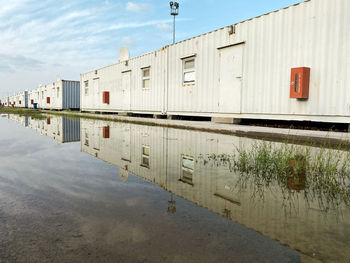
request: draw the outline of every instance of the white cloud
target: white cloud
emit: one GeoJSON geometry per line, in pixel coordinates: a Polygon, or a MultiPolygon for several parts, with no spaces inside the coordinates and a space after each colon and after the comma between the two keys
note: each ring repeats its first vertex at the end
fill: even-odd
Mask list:
{"type": "Polygon", "coordinates": [[[134,39],[131,37],[127,36],[122,38],[122,43],[127,46],[133,46],[134,44],[134,39]]]}
{"type": "Polygon", "coordinates": [[[155,25],[157,26],[156,27],[161,30],[167,32],[172,32],[172,28],[169,24],[165,23],[159,23],[155,25]]]}
{"type": "Polygon", "coordinates": [[[126,10],[134,12],[139,12],[147,10],[151,7],[150,6],[148,3],[140,3],[128,2],[126,5],[126,10]]]}
{"type": "Polygon", "coordinates": [[[32,71],[40,69],[43,65],[44,63],[36,59],[31,58],[20,55],[15,55],[1,54],[0,52],[0,72],[15,72],[18,70],[23,70],[32,71]]]}
{"type": "Polygon", "coordinates": [[[86,0],[78,0],[74,1],[64,0],[58,2],[54,0],[37,1],[33,0],[12,0],[2,3],[0,10],[0,77],[3,81],[0,90],[1,94],[13,91],[19,91],[25,88],[31,89],[36,87],[38,83],[50,83],[58,73],[64,78],[79,79],[79,74],[113,63],[118,60],[117,53],[120,46],[124,45],[130,48],[135,55],[160,47],[162,39],[150,36],[150,32],[155,33],[170,30],[168,25],[173,20],[168,16],[158,19],[159,13],[155,16],[149,13],[155,7],[147,0],[129,0],[125,2],[105,0],[86,5],[86,0]],[[129,11],[136,12],[147,10],[147,17],[140,13],[131,14],[125,11],[125,6],[129,11]],[[147,39],[147,44],[143,43],[147,39]]]}
{"type": "Polygon", "coordinates": [[[102,29],[101,32],[109,30],[115,30],[131,28],[139,28],[143,27],[152,26],[159,24],[163,24],[170,21],[169,19],[165,20],[154,20],[143,22],[124,23],[117,24],[113,25],[106,29],[102,29]]]}

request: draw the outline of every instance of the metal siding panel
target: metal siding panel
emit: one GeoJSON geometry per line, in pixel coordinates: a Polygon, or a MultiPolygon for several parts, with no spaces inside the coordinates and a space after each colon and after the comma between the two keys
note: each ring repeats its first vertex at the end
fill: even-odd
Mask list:
{"type": "Polygon", "coordinates": [[[67,117],[62,117],[62,134],[63,138],[62,141],[64,143],[72,142],[76,142],[80,141],[80,119],[71,119],[67,117]]]}
{"type": "Polygon", "coordinates": [[[345,15],[345,11],[349,4],[342,0],[337,0],[332,2],[321,0],[312,1],[281,10],[261,18],[254,19],[249,22],[249,27],[247,38],[247,53],[245,67],[247,86],[244,87],[243,102],[243,113],[256,114],[292,114],[315,115],[350,115],[345,106],[344,98],[348,97],[345,85],[340,82],[346,75],[342,69],[346,68],[344,56],[346,49],[346,25],[350,23],[349,18],[345,15]],[[294,66],[311,66],[310,99],[306,102],[289,99],[287,86],[290,70],[294,66]],[[252,62],[254,58],[256,63],[252,62]]]}

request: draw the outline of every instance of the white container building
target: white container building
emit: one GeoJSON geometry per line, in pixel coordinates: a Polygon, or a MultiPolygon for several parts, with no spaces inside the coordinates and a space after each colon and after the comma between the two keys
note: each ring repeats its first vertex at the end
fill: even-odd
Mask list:
{"type": "Polygon", "coordinates": [[[167,53],[166,49],[159,50],[134,58],[128,59],[127,50],[122,49],[120,55],[120,61],[116,64],[86,73],[81,75],[81,110],[87,111],[124,112],[142,113],[147,114],[153,113],[156,114],[165,114],[165,96],[164,98],[166,83],[167,53]]]}
{"type": "Polygon", "coordinates": [[[76,109],[80,109],[80,82],[78,81],[62,80],[58,75],[56,81],[50,84],[44,85],[40,85],[38,89],[39,89],[38,107],[44,109],[59,110],[76,109]]]}
{"type": "Polygon", "coordinates": [[[39,103],[40,99],[39,100],[40,96],[40,88],[38,87],[39,88],[28,91],[28,107],[30,108],[34,108],[34,104],[36,103],[38,108],[40,107],[39,103]]]}
{"type": "Polygon", "coordinates": [[[14,103],[15,101],[14,107],[23,108],[28,108],[28,91],[26,90],[27,91],[20,92],[14,95],[14,103]]]}
{"type": "Polygon", "coordinates": [[[11,95],[10,97],[9,95],[9,107],[16,107],[17,105],[16,104],[15,95],[11,95]]]}
{"type": "Polygon", "coordinates": [[[2,107],[9,107],[10,105],[9,101],[9,97],[5,97],[1,99],[1,103],[2,107]]]}
{"type": "Polygon", "coordinates": [[[123,55],[117,64],[86,73],[81,74],[82,95],[81,93],[82,111],[128,112],[135,113],[157,113],[171,115],[206,116],[218,121],[247,118],[252,119],[269,119],[350,123],[350,90],[348,86],[350,75],[350,15],[350,2],[346,0],[309,0],[180,42],[150,53],[130,59],[123,55]],[[109,105],[104,98],[103,91],[109,91],[109,105]],[[302,73],[295,71],[301,68],[310,72],[302,73]],[[148,82],[149,88],[144,89],[143,84],[148,82]]]}

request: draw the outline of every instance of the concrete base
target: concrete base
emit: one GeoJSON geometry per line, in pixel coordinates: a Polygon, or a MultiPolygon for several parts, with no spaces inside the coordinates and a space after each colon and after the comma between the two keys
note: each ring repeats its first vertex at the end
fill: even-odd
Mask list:
{"type": "Polygon", "coordinates": [[[236,118],[232,118],[216,117],[212,117],[211,120],[211,122],[219,123],[232,124],[237,124],[241,123],[241,119],[236,118]]]}

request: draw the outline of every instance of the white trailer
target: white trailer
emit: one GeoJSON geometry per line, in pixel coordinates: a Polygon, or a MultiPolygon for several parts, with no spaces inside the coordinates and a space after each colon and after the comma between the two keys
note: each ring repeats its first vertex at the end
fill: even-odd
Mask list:
{"type": "Polygon", "coordinates": [[[116,64],[86,73],[81,75],[81,109],[84,111],[124,112],[128,112],[150,114],[165,114],[165,104],[166,70],[167,52],[165,49],[159,50],[134,58],[129,59],[122,48],[121,55],[121,61],[116,64]]]}
{"type": "Polygon", "coordinates": [[[4,107],[9,107],[10,105],[9,101],[9,97],[5,97],[1,99],[1,106],[4,107]]]}
{"type": "Polygon", "coordinates": [[[39,85],[39,95],[38,102],[39,100],[38,107],[44,109],[59,110],[76,109],[80,109],[80,82],[78,81],[62,80],[58,75],[56,81],[50,84],[44,85],[39,85]]]}
{"type": "Polygon", "coordinates": [[[14,107],[23,108],[28,108],[28,91],[26,90],[27,91],[20,92],[14,95],[14,107]]]}
{"type": "Polygon", "coordinates": [[[350,15],[350,2],[346,0],[310,0],[222,28],[163,48],[148,54],[129,59],[125,56],[116,64],[81,75],[82,96],[82,111],[130,112],[135,113],[158,113],[172,115],[205,116],[210,117],[215,121],[232,120],[236,118],[289,120],[350,123],[350,90],[348,86],[350,73],[350,15]],[[108,92],[109,103],[105,101],[104,91],[108,92]],[[143,83],[149,83],[149,90],[144,90],[143,83]]]}
{"type": "Polygon", "coordinates": [[[40,88],[38,87],[39,88],[28,91],[28,107],[30,108],[34,108],[35,103],[36,104],[38,109],[40,106],[39,101],[40,103],[40,88]]]}

